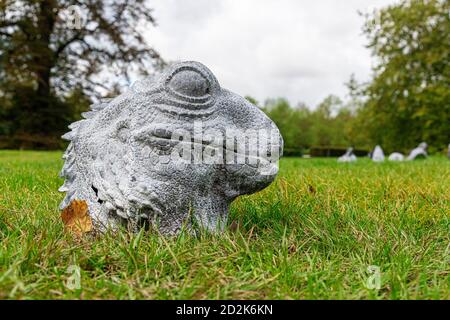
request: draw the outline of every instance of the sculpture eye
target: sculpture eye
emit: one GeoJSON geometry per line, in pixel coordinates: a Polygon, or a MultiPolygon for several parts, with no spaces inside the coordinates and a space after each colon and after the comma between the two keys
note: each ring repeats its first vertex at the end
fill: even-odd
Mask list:
{"type": "Polygon", "coordinates": [[[193,70],[183,70],[173,75],[168,85],[172,90],[181,95],[191,97],[203,97],[210,94],[210,81],[201,74],[193,70]]]}

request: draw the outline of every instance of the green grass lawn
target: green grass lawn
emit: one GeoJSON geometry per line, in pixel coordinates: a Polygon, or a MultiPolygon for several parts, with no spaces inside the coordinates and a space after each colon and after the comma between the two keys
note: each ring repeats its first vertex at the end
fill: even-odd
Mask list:
{"type": "Polygon", "coordinates": [[[239,228],[230,228],[222,235],[202,235],[196,238],[186,235],[175,238],[164,238],[150,232],[134,235],[123,232],[98,238],[75,239],[65,233],[58,208],[63,195],[56,191],[62,182],[58,175],[62,162],[60,152],[34,152],[0,151],[0,298],[28,299],[32,298],[135,299],[436,299],[450,299],[450,161],[443,157],[408,163],[391,163],[375,164],[364,158],[353,164],[338,164],[335,159],[282,159],[279,178],[267,189],[257,194],[240,198],[233,204],[229,223],[238,222],[239,228]],[[81,289],[70,290],[64,285],[70,275],[67,269],[71,264],[81,268],[81,289]],[[368,266],[378,266],[381,272],[381,289],[367,289],[367,281],[375,276],[367,271],[368,266]]]}

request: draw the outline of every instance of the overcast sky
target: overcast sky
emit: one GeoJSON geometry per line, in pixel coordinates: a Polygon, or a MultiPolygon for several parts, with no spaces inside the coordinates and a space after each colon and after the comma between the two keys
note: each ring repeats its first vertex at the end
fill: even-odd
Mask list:
{"type": "Polygon", "coordinates": [[[335,94],[345,99],[347,91],[344,84],[353,72],[359,81],[366,80],[370,77],[372,61],[369,50],[363,46],[368,42],[362,33],[363,18],[357,14],[358,10],[365,12],[396,2],[394,0],[232,0],[150,0],[158,26],[145,31],[150,44],[158,50],[166,60],[195,60],[206,64],[216,75],[222,86],[241,95],[251,95],[261,102],[270,97],[286,97],[294,105],[301,101],[305,102],[313,108],[329,94],[335,94]]]}

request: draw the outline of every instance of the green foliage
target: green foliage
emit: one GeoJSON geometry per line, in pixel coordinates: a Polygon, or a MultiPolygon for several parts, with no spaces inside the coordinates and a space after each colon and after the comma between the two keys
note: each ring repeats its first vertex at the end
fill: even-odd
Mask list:
{"type": "Polygon", "coordinates": [[[245,96],[245,100],[246,99],[251,103],[256,106],[259,106],[259,102],[253,97],[249,96],[245,96]]]}
{"type": "Polygon", "coordinates": [[[364,93],[368,99],[360,115],[360,120],[370,133],[372,141],[382,145],[389,150],[407,150],[425,140],[435,149],[441,149],[449,143],[450,137],[450,2],[446,0],[409,0],[383,9],[368,17],[364,30],[369,39],[369,45],[378,63],[374,70],[374,80],[365,88],[364,93]]]}
{"type": "Polygon", "coordinates": [[[364,149],[372,149],[375,144],[381,144],[387,153],[398,151],[406,153],[423,141],[429,144],[431,153],[445,149],[450,141],[450,2],[446,0],[405,0],[367,16],[364,31],[370,41],[368,45],[376,59],[373,78],[368,84],[358,84],[353,75],[347,85],[351,99],[345,103],[335,96],[328,96],[313,112],[303,106],[292,108],[285,99],[271,99],[266,102],[264,109],[280,128],[288,150],[306,149],[312,146],[326,147],[330,146],[343,147],[351,145],[364,149]]]}
{"type": "Polygon", "coordinates": [[[68,124],[81,118],[81,113],[89,109],[91,101],[85,96],[81,90],[76,88],[63,100],[52,95],[44,101],[42,97],[38,95],[34,88],[27,86],[17,86],[15,92],[10,95],[10,99],[3,100],[3,106],[0,110],[0,148],[12,149],[18,147],[28,149],[59,149],[63,148],[65,144],[60,138],[60,133],[66,133],[68,124]],[[34,107],[38,103],[48,107],[37,110],[34,107]],[[49,132],[56,134],[48,135],[49,132]]]}
{"type": "Polygon", "coordinates": [[[184,234],[176,238],[164,237],[152,232],[108,234],[102,237],[75,239],[65,233],[58,208],[63,194],[56,192],[62,181],[56,176],[62,165],[61,152],[20,152],[0,151],[0,298],[7,299],[296,299],[448,299],[450,290],[449,255],[450,161],[444,157],[415,162],[376,164],[365,158],[354,164],[339,164],[333,159],[281,159],[279,177],[270,187],[257,194],[240,198],[232,205],[229,225],[224,234],[214,236],[206,234],[195,237],[184,234]],[[81,289],[71,290],[64,285],[71,275],[67,270],[72,264],[81,268],[81,289]],[[367,267],[380,266],[381,290],[367,288],[367,267]]]}
{"type": "Polygon", "coordinates": [[[58,148],[61,144],[59,136],[65,132],[69,123],[79,116],[79,112],[86,108],[87,96],[91,99],[97,98],[114,89],[120,82],[124,83],[134,68],[144,75],[164,64],[158,53],[148,46],[138,28],[145,23],[154,23],[152,13],[145,0],[110,1],[87,0],[82,2],[70,0],[26,0],[22,1],[0,0],[0,147],[19,148],[58,148]],[[75,24],[76,13],[81,18],[79,26],[75,24]],[[114,72],[117,76],[111,77],[103,76],[114,72]],[[78,10],[69,10],[75,4],[78,10]],[[98,79],[103,71],[101,83],[98,79]]]}
{"type": "MultiPolygon", "coordinates": [[[[281,132],[285,142],[285,148],[289,154],[296,150],[303,150],[308,149],[313,146],[338,146],[346,148],[350,145],[355,145],[355,142],[360,142],[354,138],[351,129],[355,118],[348,106],[344,106],[342,101],[337,96],[329,95],[313,112],[306,106],[300,103],[296,108],[291,107],[288,101],[282,98],[278,99],[267,100],[263,109],[266,113],[277,125],[281,132]]],[[[365,147],[364,143],[360,143],[359,147],[365,147]]]]}
{"type": "MultiPolygon", "coordinates": [[[[100,87],[104,95],[117,90],[119,83],[126,83],[126,76],[135,69],[143,73],[162,67],[164,63],[156,51],[148,46],[136,28],[139,21],[154,23],[152,12],[145,4],[146,0],[112,1],[84,0],[82,8],[88,22],[79,29],[67,28],[67,20],[60,15],[61,11],[78,2],[70,0],[32,0],[20,1],[0,0],[0,148],[61,148],[59,136],[65,132],[68,123],[79,118],[80,113],[87,109],[91,99],[98,98],[100,87]],[[98,75],[104,71],[114,71],[117,75],[98,84],[98,75]]],[[[314,111],[302,104],[293,107],[284,98],[270,99],[262,105],[252,97],[246,97],[250,102],[261,107],[278,126],[285,140],[286,154],[299,154],[312,147],[347,147],[351,145],[363,149],[369,149],[380,143],[387,153],[398,151],[406,153],[423,140],[429,144],[431,153],[445,149],[450,140],[450,0],[404,0],[366,16],[366,22],[363,29],[375,59],[373,78],[368,84],[358,84],[352,75],[348,85],[351,100],[344,102],[330,94],[314,111]]]]}

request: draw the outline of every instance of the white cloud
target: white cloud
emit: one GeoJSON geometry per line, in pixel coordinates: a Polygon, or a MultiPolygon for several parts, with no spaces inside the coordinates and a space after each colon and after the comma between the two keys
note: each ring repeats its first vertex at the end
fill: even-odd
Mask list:
{"type": "Polygon", "coordinates": [[[294,105],[301,100],[313,107],[329,94],[333,93],[344,97],[347,91],[344,84],[354,72],[358,80],[368,80],[370,73],[372,60],[369,50],[364,47],[366,40],[362,34],[363,18],[358,15],[357,10],[366,11],[393,3],[396,0],[347,0],[343,1],[329,0],[304,1],[292,0],[214,0],[177,1],[173,0],[153,0],[151,4],[158,24],[157,28],[150,28],[146,33],[149,43],[157,49],[166,60],[197,60],[207,65],[216,75],[222,86],[242,95],[251,95],[261,101],[269,97],[287,97],[294,105]]]}

